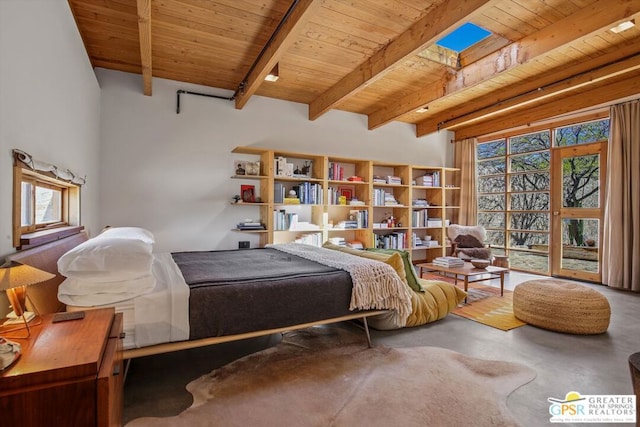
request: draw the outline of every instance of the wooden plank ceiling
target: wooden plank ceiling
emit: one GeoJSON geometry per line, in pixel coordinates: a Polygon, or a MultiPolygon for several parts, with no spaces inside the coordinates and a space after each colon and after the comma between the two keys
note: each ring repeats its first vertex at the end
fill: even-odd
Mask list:
{"type": "Polygon", "coordinates": [[[623,21],[634,20],[639,24],[640,0],[68,0],[93,66],[141,74],[140,89],[147,95],[152,95],[152,76],[211,87],[211,93],[232,93],[236,108],[251,108],[251,97],[255,94],[309,105],[309,120],[322,120],[322,115],[334,108],[368,116],[370,130],[394,121],[416,124],[417,137],[443,128],[456,131],[456,138],[471,137],[640,94],[640,26],[616,34],[611,28],[623,21]],[[448,66],[437,60],[445,55],[433,43],[467,21],[489,30],[493,35],[455,56],[448,66]],[[276,83],[263,80],[277,63],[280,76],[276,83]]]}

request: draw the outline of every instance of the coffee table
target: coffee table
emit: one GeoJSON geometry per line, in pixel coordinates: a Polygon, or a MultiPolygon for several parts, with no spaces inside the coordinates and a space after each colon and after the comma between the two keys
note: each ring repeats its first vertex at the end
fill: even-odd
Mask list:
{"type": "Polygon", "coordinates": [[[504,274],[510,270],[506,268],[494,266],[489,266],[483,269],[474,267],[470,262],[465,262],[464,266],[458,267],[449,267],[438,265],[431,263],[420,263],[416,265],[420,277],[422,277],[422,270],[431,271],[436,271],[444,274],[445,276],[449,275],[454,278],[454,285],[457,286],[457,282],[459,279],[464,281],[464,289],[467,293],[469,283],[498,278],[500,279],[500,295],[503,296],[504,288],[504,274]],[[487,275],[491,276],[487,278],[476,278],[474,281],[469,279],[482,275],[487,275]]]}

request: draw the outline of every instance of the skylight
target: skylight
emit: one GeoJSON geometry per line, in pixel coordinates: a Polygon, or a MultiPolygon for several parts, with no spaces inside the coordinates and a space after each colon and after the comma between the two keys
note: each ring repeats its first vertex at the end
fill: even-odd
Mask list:
{"type": "Polygon", "coordinates": [[[464,24],[446,36],[436,42],[436,45],[452,50],[459,53],[488,37],[492,33],[472,23],[469,22],[464,24]]]}

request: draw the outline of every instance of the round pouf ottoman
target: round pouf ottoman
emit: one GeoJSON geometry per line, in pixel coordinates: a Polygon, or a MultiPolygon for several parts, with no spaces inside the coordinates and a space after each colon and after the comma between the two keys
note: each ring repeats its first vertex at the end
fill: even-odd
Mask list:
{"type": "Polygon", "coordinates": [[[516,286],[513,293],[513,310],[515,317],[529,324],[553,331],[583,335],[604,333],[609,325],[611,312],[609,303],[605,296],[590,287],[567,281],[552,279],[526,281],[516,286]]]}

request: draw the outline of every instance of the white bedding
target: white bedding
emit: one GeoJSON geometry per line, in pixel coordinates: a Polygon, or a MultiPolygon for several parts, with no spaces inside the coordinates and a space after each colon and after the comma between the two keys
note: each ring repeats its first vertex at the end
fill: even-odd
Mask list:
{"type": "Polygon", "coordinates": [[[124,349],[144,347],[161,343],[188,340],[189,336],[189,288],[170,253],[153,254],[152,272],[155,279],[155,286],[151,291],[138,296],[109,304],[67,305],[67,311],[83,310],[89,308],[114,307],[117,313],[123,313],[123,329],[125,333],[124,349]]]}

